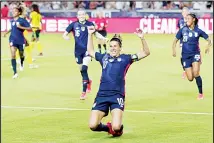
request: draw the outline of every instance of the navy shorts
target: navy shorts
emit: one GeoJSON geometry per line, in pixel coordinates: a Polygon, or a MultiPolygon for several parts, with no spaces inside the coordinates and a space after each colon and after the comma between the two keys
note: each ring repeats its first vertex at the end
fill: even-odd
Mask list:
{"type": "Polygon", "coordinates": [[[10,43],[11,48],[12,46],[15,47],[20,51],[24,51],[25,45],[26,44],[18,44],[11,42],[10,43]]]}
{"type": "Polygon", "coordinates": [[[90,57],[88,53],[86,51],[85,53],[79,54],[80,53],[75,53],[75,57],[77,64],[83,64],[83,58],[88,57],[90,57]]]}
{"type": "Polygon", "coordinates": [[[33,31],[32,37],[34,38],[36,38],[34,37],[39,38],[41,30],[37,30],[33,31]]]}
{"type": "Polygon", "coordinates": [[[119,109],[123,111],[124,111],[124,108],[125,104],[124,106],[125,101],[125,97],[123,95],[117,94],[116,95],[110,96],[99,96],[99,95],[95,98],[94,103],[92,109],[93,110],[97,110],[101,111],[105,113],[105,116],[107,116],[109,112],[110,109],[110,111],[114,109],[119,109]]]}
{"type": "Polygon", "coordinates": [[[102,30],[100,31],[96,31],[99,33],[104,37],[108,36],[107,35],[107,31],[106,30],[102,30]]]}
{"type": "Polygon", "coordinates": [[[200,53],[196,53],[198,54],[183,55],[182,56],[183,67],[185,68],[189,68],[192,67],[192,63],[195,62],[201,62],[201,57],[200,53]]]}

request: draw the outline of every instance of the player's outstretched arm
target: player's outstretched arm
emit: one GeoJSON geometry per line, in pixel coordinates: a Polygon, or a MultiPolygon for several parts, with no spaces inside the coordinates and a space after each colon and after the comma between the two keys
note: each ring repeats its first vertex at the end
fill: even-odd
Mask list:
{"type": "Polygon", "coordinates": [[[137,28],[137,32],[134,33],[140,38],[142,43],[142,47],[140,51],[140,52],[137,53],[137,57],[139,61],[140,60],[150,55],[150,51],[147,43],[144,37],[143,31],[141,29],[137,28]]]}
{"type": "Polygon", "coordinates": [[[176,37],[173,42],[172,49],[172,53],[173,57],[176,57],[176,45],[178,41],[178,39],[176,37]]]}
{"type": "Polygon", "coordinates": [[[93,34],[95,31],[95,27],[93,26],[89,26],[87,27],[88,31],[88,40],[87,49],[88,53],[91,57],[95,58],[95,54],[93,42],[93,34]]]}

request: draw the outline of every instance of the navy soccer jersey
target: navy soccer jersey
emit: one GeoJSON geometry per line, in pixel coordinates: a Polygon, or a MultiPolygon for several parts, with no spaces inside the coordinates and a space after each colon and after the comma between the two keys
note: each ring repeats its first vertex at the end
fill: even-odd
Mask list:
{"type": "Polygon", "coordinates": [[[10,44],[13,45],[24,45],[25,43],[26,42],[23,34],[24,30],[17,27],[17,24],[19,24],[24,27],[30,27],[30,25],[28,21],[26,19],[19,17],[17,20],[13,19],[11,21],[11,33],[9,39],[10,44]]]}
{"type": "Polygon", "coordinates": [[[87,50],[88,33],[87,26],[91,26],[95,24],[91,23],[93,22],[87,21],[83,24],[82,24],[78,21],[74,21],[76,22],[72,22],[66,29],[66,30],[68,33],[73,32],[75,41],[75,54],[80,54],[78,55],[84,54],[87,50]]]}
{"type": "Polygon", "coordinates": [[[182,55],[187,54],[193,54],[200,53],[199,42],[199,38],[202,37],[207,40],[208,36],[205,32],[198,28],[198,26],[195,26],[193,30],[189,29],[189,27],[188,26],[184,26],[184,27],[180,29],[176,35],[177,40],[178,39],[182,39],[183,44],[182,47],[182,55]]]}
{"type": "Polygon", "coordinates": [[[122,54],[118,57],[116,58],[112,57],[108,54],[101,54],[97,52],[96,51],[95,58],[98,62],[99,61],[102,67],[102,73],[99,90],[97,96],[108,96],[121,95],[125,96],[125,76],[127,71],[129,67],[133,62],[132,57],[131,55],[122,54]]]}

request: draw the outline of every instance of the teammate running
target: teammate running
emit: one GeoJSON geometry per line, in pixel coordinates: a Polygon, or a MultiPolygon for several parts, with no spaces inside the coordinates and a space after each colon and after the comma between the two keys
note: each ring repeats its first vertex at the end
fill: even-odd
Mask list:
{"type": "Polygon", "coordinates": [[[142,30],[138,29],[136,34],[140,38],[142,43],[142,47],[138,53],[132,55],[130,54],[121,54],[122,42],[121,37],[116,34],[110,41],[109,53],[104,54],[98,53],[100,52],[95,52],[94,47],[92,35],[95,31],[95,27],[91,26],[87,28],[89,32],[88,41],[88,45],[87,47],[89,55],[94,58],[101,64],[102,68],[102,73],[100,85],[99,90],[95,99],[92,109],[90,117],[89,126],[92,131],[104,131],[114,136],[121,136],[123,133],[123,126],[122,121],[125,102],[125,78],[127,71],[129,67],[133,62],[138,61],[148,56],[150,53],[149,49],[143,34],[142,30]],[[108,115],[109,109],[112,116],[112,123],[109,122],[105,125],[101,123],[102,118],[108,115]]]}
{"type": "Polygon", "coordinates": [[[14,79],[18,77],[17,71],[16,54],[17,48],[19,51],[21,61],[21,65],[23,68],[24,56],[24,51],[25,45],[26,43],[25,38],[23,34],[24,30],[31,30],[30,24],[28,23],[26,19],[20,17],[21,14],[22,16],[22,12],[23,12],[21,7],[15,7],[12,12],[13,16],[13,19],[11,21],[11,29],[7,32],[4,35],[5,38],[7,34],[11,32],[9,39],[11,54],[11,62],[13,69],[14,74],[13,77],[14,79]]]}
{"type": "MultiPolygon", "coordinates": [[[[76,61],[79,66],[82,77],[83,84],[83,88],[82,93],[80,97],[81,100],[84,100],[86,97],[86,93],[89,93],[91,90],[91,86],[92,80],[89,79],[88,72],[88,65],[91,60],[91,58],[92,57],[88,56],[87,49],[87,41],[88,33],[87,26],[90,26],[95,25],[91,22],[86,20],[86,12],[83,10],[79,10],[77,13],[77,15],[78,21],[72,22],[66,29],[63,35],[63,38],[67,40],[69,40],[68,34],[71,32],[73,32],[74,37],[75,41],[75,55],[76,61]]],[[[106,38],[96,32],[95,35],[99,38],[103,40],[106,40],[106,38]]]]}
{"type": "Polygon", "coordinates": [[[198,19],[197,19],[195,14],[188,14],[187,17],[187,25],[180,29],[176,35],[176,37],[173,43],[172,49],[173,51],[173,56],[176,57],[176,44],[178,41],[178,40],[182,39],[183,43],[182,48],[182,64],[185,70],[187,77],[189,81],[193,81],[195,77],[196,81],[196,82],[199,92],[198,98],[199,100],[204,98],[203,92],[202,89],[202,79],[200,75],[200,64],[201,58],[199,44],[199,38],[202,37],[206,40],[208,41],[208,46],[205,51],[205,53],[208,53],[209,51],[209,47],[211,46],[211,42],[208,36],[205,32],[198,28],[197,23],[198,23],[198,19]]]}

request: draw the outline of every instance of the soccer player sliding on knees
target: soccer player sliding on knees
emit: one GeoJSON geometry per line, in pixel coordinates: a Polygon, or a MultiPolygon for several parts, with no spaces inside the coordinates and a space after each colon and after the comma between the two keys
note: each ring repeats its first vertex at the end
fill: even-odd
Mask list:
{"type": "Polygon", "coordinates": [[[183,66],[185,70],[187,77],[190,82],[194,80],[194,78],[195,78],[199,93],[198,97],[197,97],[199,100],[204,98],[202,87],[202,79],[200,75],[200,70],[201,58],[199,44],[199,38],[202,37],[206,40],[207,40],[208,44],[207,49],[206,47],[205,53],[208,53],[209,51],[209,47],[211,46],[211,42],[208,36],[205,32],[198,28],[197,23],[198,23],[198,19],[197,19],[195,14],[188,14],[187,17],[187,21],[186,26],[185,26],[179,30],[173,43],[172,49],[173,51],[173,56],[176,57],[176,44],[178,41],[178,40],[182,39],[182,58],[183,66]]]}
{"type": "Polygon", "coordinates": [[[115,34],[113,38],[110,40],[109,49],[109,53],[102,54],[98,52],[95,52],[94,47],[93,40],[92,36],[95,31],[94,26],[88,26],[88,42],[87,49],[90,56],[94,58],[101,64],[102,70],[101,82],[100,83],[99,90],[96,96],[92,109],[90,117],[89,126],[92,131],[104,131],[114,136],[121,136],[123,133],[123,126],[122,121],[125,102],[125,78],[127,71],[129,67],[132,63],[140,60],[148,56],[150,53],[149,49],[143,34],[142,30],[137,29],[136,35],[140,38],[142,45],[138,53],[132,55],[130,54],[121,54],[122,46],[122,41],[120,35],[115,34]],[[105,125],[101,123],[102,118],[108,115],[109,110],[110,110],[112,117],[111,123],[109,122],[105,125]]]}

